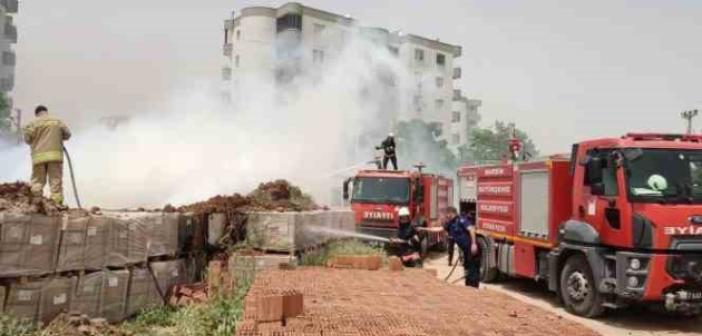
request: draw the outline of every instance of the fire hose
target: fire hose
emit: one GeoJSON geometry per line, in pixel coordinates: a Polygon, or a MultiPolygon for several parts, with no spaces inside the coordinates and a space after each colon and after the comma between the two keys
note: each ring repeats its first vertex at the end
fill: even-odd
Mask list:
{"type": "Polygon", "coordinates": [[[74,174],[74,170],[72,165],[72,161],[70,157],[69,153],[66,147],[64,146],[63,145],[63,150],[66,156],[66,158],[68,163],[71,180],[72,186],[73,191],[76,202],[79,209],[82,209],[81,203],[79,198],[77,186],[74,174]]]}

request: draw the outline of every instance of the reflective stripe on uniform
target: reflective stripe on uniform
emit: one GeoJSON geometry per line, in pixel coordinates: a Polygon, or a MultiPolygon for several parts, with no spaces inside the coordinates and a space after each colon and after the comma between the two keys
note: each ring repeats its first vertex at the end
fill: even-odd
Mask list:
{"type": "Polygon", "coordinates": [[[49,162],[63,162],[63,153],[60,151],[48,151],[44,152],[32,154],[32,162],[34,165],[49,162]]]}

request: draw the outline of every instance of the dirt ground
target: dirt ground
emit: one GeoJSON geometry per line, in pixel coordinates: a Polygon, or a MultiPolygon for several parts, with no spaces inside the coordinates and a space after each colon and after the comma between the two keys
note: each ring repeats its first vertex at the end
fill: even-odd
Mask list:
{"type": "Polygon", "coordinates": [[[576,336],[597,335],[597,333],[581,325],[498,292],[453,286],[438,280],[427,271],[414,269],[392,272],[388,270],[372,271],[306,267],[293,270],[278,270],[266,271],[258,275],[247,298],[244,316],[248,319],[249,331],[240,328],[237,335],[413,335],[561,335],[576,336]],[[256,316],[256,298],[267,293],[296,290],[304,294],[304,314],[298,318],[287,319],[285,328],[279,323],[260,323],[252,330],[251,322],[256,316]]]}
{"type": "MultiPolygon", "coordinates": [[[[482,285],[487,290],[498,292],[508,295],[522,302],[527,303],[586,326],[604,335],[621,336],[679,336],[702,335],[702,318],[693,319],[667,315],[641,307],[632,307],[624,310],[608,311],[606,315],[598,319],[590,319],[582,318],[569,314],[560,306],[554,293],[549,292],[543,285],[530,280],[520,279],[513,279],[494,284],[482,285]]],[[[439,278],[443,280],[450,271],[445,254],[434,258],[426,263],[425,267],[437,269],[439,278]]],[[[459,267],[452,276],[450,281],[462,277],[462,271],[459,267]]],[[[461,286],[460,281],[456,286],[461,286]]]]}

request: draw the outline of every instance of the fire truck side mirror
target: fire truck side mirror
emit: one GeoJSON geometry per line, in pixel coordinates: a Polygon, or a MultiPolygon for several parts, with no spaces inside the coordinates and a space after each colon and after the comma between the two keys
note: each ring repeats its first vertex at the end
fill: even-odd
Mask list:
{"type": "Polygon", "coordinates": [[[346,201],[348,201],[349,197],[349,184],[352,180],[352,178],[349,178],[343,182],[343,199],[346,201]]]}
{"type": "Polygon", "coordinates": [[[590,157],[585,165],[586,169],[586,181],[587,185],[589,185],[594,188],[597,184],[603,185],[603,170],[605,167],[605,162],[602,158],[598,157],[590,157]]]}

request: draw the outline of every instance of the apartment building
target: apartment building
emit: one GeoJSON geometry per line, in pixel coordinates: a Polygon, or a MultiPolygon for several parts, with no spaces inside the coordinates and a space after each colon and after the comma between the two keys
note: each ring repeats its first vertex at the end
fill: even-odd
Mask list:
{"type": "Polygon", "coordinates": [[[18,13],[18,0],[0,0],[0,26],[2,30],[0,37],[0,51],[2,54],[2,61],[0,64],[0,91],[7,93],[13,90],[14,84],[16,57],[15,53],[13,49],[13,44],[17,43],[17,29],[13,22],[13,14],[18,13]]]}
{"type": "MultiPolygon", "coordinates": [[[[453,82],[461,77],[463,71],[455,65],[455,60],[462,55],[462,48],[439,40],[402,32],[391,32],[384,28],[362,27],[350,16],[337,14],[305,6],[299,3],[288,3],[278,8],[252,7],[244,8],[225,21],[223,50],[224,62],[222,73],[225,98],[234,102],[238,101],[239,88],[264,85],[286,85],[302,72],[314,79],[314,73],[324,71],[324,65],[334,60],[354,38],[360,37],[388,51],[397,58],[406,73],[400,76],[378,70],[378,83],[383,84],[362,91],[369,99],[382,100],[377,106],[379,114],[384,114],[386,122],[379,126],[385,130],[393,128],[397,121],[417,118],[429,122],[439,122],[442,126],[442,138],[450,142],[454,102],[462,97],[453,82]]],[[[464,112],[464,118],[470,118],[470,113],[464,112]]],[[[465,139],[468,135],[462,135],[460,139],[465,139]]]]}
{"type": "Polygon", "coordinates": [[[458,152],[458,148],[465,145],[469,142],[470,130],[477,126],[481,118],[478,110],[482,103],[480,100],[470,99],[460,95],[457,99],[453,99],[452,103],[451,118],[448,129],[449,131],[446,138],[449,148],[456,153],[458,152]]]}

